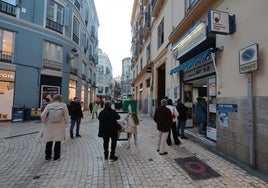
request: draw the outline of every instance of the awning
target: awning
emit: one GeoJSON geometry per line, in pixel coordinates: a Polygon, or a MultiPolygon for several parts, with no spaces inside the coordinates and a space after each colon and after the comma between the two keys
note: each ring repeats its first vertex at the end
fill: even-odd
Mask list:
{"type": "Polygon", "coordinates": [[[207,49],[196,56],[177,66],[170,70],[170,75],[175,74],[173,73],[179,72],[185,69],[190,66],[194,65],[200,62],[211,58],[210,55],[210,49],[207,49]]]}

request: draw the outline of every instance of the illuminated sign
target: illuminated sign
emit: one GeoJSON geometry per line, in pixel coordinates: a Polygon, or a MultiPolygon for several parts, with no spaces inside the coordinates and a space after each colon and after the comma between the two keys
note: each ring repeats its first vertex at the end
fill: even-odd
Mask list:
{"type": "Polygon", "coordinates": [[[15,72],[11,71],[4,70],[0,70],[0,81],[13,81],[14,83],[15,79],[15,72]]]}

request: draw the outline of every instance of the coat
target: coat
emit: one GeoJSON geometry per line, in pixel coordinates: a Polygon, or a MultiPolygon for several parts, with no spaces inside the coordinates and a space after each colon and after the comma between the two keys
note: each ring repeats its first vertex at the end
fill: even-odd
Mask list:
{"type": "Polygon", "coordinates": [[[126,121],[126,123],[125,132],[130,133],[136,134],[137,132],[137,125],[135,123],[133,118],[131,114],[128,114],[125,119],[126,121]]]}
{"type": "Polygon", "coordinates": [[[207,107],[205,102],[199,101],[198,101],[195,106],[195,110],[194,119],[196,122],[206,122],[207,120],[207,107]]]}
{"type": "Polygon", "coordinates": [[[176,107],[177,110],[179,114],[178,119],[179,120],[187,120],[187,114],[188,108],[183,104],[178,104],[176,107]]]}
{"type": "Polygon", "coordinates": [[[170,129],[173,121],[172,118],[172,114],[170,110],[165,106],[161,106],[157,108],[154,115],[154,120],[157,124],[157,129],[162,132],[169,132],[170,129]]]}
{"type": "Polygon", "coordinates": [[[79,118],[83,118],[83,113],[81,108],[81,104],[80,102],[76,102],[72,101],[69,108],[70,110],[71,119],[73,120],[77,120],[79,118]]]}
{"type": "Polygon", "coordinates": [[[116,111],[109,107],[105,107],[99,114],[99,129],[98,136],[101,137],[117,137],[118,135],[118,127],[117,120],[121,119],[120,118],[120,116],[116,111]]]}
{"type": "Polygon", "coordinates": [[[68,110],[67,105],[61,102],[56,101],[47,105],[44,110],[41,114],[41,120],[44,124],[43,128],[40,132],[39,134],[39,138],[43,141],[47,142],[52,141],[64,141],[66,137],[66,124],[68,123],[69,119],[69,114],[68,110]],[[49,117],[48,119],[49,113],[48,115],[49,110],[51,107],[55,108],[62,107],[63,111],[63,115],[61,119],[61,121],[54,123],[50,122],[49,117]]]}

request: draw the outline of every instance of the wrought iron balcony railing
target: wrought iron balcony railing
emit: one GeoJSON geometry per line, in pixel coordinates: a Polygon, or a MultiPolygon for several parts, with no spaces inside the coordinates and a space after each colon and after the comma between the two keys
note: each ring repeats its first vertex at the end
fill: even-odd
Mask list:
{"type": "Polygon", "coordinates": [[[2,12],[9,15],[16,17],[16,6],[13,5],[2,1],[0,1],[0,12],[2,12]]]}
{"type": "Polygon", "coordinates": [[[44,69],[48,69],[57,71],[61,71],[62,63],[55,61],[47,59],[43,59],[43,67],[44,69]]]}
{"type": "Polygon", "coordinates": [[[0,61],[10,63],[12,63],[13,59],[13,53],[5,51],[0,51],[0,61]]]}
{"type": "Polygon", "coordinates": [[[46,27],[62,34],[63,32],[63,25],[62,25],[47,18],[46,21],[46,27]]]}

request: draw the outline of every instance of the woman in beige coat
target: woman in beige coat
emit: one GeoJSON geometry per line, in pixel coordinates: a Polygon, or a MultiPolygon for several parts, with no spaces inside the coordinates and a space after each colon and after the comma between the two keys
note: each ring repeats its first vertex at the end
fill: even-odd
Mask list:
{"type": "Polygon", "coordinates": [[[41,135],[40,133],[40,138],[41,140],[46,142],[45,157],[46,160],[51,160],[52,154],[52,148],[53,142],[55,142],[54,147],[54,160],[60,160],[61,158],[60,154],[61,146],[61,141],[64,141],[66,137],[66,131],[65,129],[67,124],[69,120],[69,116],[68,109],[66,104],[62,102],[62,97],[59,95],[55,95],[52,102],[46,106],[44,110],[41,114],[41,119],[44,124],[44,126],[41,135]]]}

